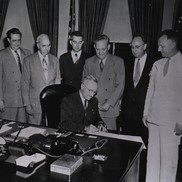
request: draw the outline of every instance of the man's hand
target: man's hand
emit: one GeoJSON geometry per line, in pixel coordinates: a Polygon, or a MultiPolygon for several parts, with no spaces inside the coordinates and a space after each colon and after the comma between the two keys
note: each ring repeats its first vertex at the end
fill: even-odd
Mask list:
{"type": "Polygon", "coordinates": [[[105,124],[104,126],[101,122],[97,127],[99,132],[107,132],[107,128],[105,124]]]}
{"type": "Polygon", "coordinates": [[[147,116],[143,116],[143,120],[142,118],[143,122],[143,123],[147,128],[148,126],[147,116]]]}
{"type": "Polygon", "coordinates": [[[174,132],[177,134],[175,135],[179,135],[178,136],[182,134],[182,125],[178,123],[176,123],[174,130],[174,132]]]}
{"type": "Polygon", "coordinates": [[[91,133],[98,132],[98,128],[91,124],[90,125],[85,127],[86,134],[87,133],[91,133]]]}
{"type": "Polygon", "coordinates": [[[4,107],[4,102],[2,101],[0,101],[0,112],[4,112],[5,106],[4,107]]]}
{"type": "Polygon", "coordinates": [[[30,115],[32,115],[33,114],[32,107],[29,105],[25,107],[26,113],[30,115]]]}
{"type": "Polygon", "coordinates": [[[104,112],[108,111],[108,110],[110,106],[107,102],[102,105],[100,103],[98,106],[99,110],[104,111],[104,112]]]}

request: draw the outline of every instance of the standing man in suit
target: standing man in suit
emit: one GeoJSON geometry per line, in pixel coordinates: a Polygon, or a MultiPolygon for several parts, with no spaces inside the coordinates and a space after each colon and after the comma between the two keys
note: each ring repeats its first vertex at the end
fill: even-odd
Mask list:
{"type": "Polygon", "coordinates": [[[142,121],[145,99],[149,81],[151,68],[152,68],[152,64],[153,60],[147,55],[146,51],[147,45],[143,35],[134,35],[131,42],[131,47],[132,53],[134,57],[127,61],[126,64],[126,73],[125,88],[123,96],[122,106],[123,126],[123,133],[126,134],[130,135],[141,136],[145,144],[147,145],[148,137],[148,130],[144,125],[142,121]]]}
{"type": "Polygon", "coordinates": [[[96,97],[98,98],[99,104],[99,108],[100,114],[103,120],[106,124],[108,129],[116,131],[117,128],[116,123],[116,119],[119,114],[120,99],[121,99],[123,93],[125,82],[125,72],[124,63],[123,59],[120,58],[116,56],[112,55],[108,52],[110,47],[109,40],[109,38],[105,35],[99,35],[94,42],[94,46],[96,53],[96,55],[92,57],[87,59],[85,64],[83,73],[83,77],[87,75],[93,75],[98,81],[98,91],[96,97]]]}
{"type": "Polygon", "coordinates": [[[88,54],[82,51],[82,46],[84,42],[83,40],[83,36],[80,31],[75,31],[71,33],[69,42],[72,47],[72,50],[60,56],[60,69],[62,80],[63,78],[62,83],[64,83],[69,84],[73,86],[77,89],[80,89],[82,77],[83,69],[85,62],[86,58],[88,58],[88,54]]]}
{"type": "Polygon", "coordinates": [[[28,55],[32,53],[28,50],[20,47],[21,46],[21,42],[22,34],[19,29],[15,28],[13,28],[7,31],[7,39],[9,43],[9,47],[6,48],[0,51],[0,118],[10,120],[22,122],[26,122],[25,108],[23,106],[22,96],[20,84],[22,68],[23,59],[28,55]]]}
{"type": "Polygon", "coordinates": [[[60,75],[59,66],[59,62],[58,58],[53,55],[49,53],[50,51],[51,44],[48,35],[44,34],[42,34],[37,37],[37,41],[36,41],[38,49],[36,53],[29,56],[25,58],[23,66],[22,81],[22,86],[23,100],[24,104],[26,107],[26,112],[28,116],[28,122],[32,124],[40,125],[41,121],[41,108],[39,96],[42,89],[49,85],[54,84],[58,84],[61,82],[60,75]]]}
{"type": "Polygon", "coordinates": [[[88,76],[84,78],[81,85],[81,89],[77,92],[69,95],[64,98],[63,99],[61,106],[61,121],[59,125],[59,127],[67,130],[84,132],[108,131],[107,130],[104,123],[101,118],[99,114],[98,107],[98,103],[97,99],[93,96],[96,94],[97,90],[97,81],[93,76],[89,75],[88,76]]]}
{"type": "Polygon", "coordinates": [[[149,131],[149,138],[147,160],[147,167],[146,182],[175,182],[177,168],[178,158],[178,152],[180,141],[180,136],[182,133],[182,66],[182,55],[178,48],[179,44],[179,40],[178,35],[175,31],[171,30],[164,30],[160,35],[158,39],[158,49],[161,53],[163,58],[155,62],[152,68],[151,75],[148,88],[146,97],[144,110],[143,119],[144,124],[148,127],[149,131]]]}

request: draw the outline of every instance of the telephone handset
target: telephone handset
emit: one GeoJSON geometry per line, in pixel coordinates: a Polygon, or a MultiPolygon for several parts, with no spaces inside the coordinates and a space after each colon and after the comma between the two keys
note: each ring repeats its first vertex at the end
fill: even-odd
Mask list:
{"type": "Polygon", "coordinates": [[[68,153],[76,155],[78,155],[82,153],[79,146],[78,142],[72,139],[73,138],[65,137],[58,137],[55,135],[51,135],[45,136],[41,134],[36,134],[29,137],[29,144],[30,148],[39,149],[43,150],[43,151],[48,153],[52,155],[58,156],[64,154],[64,153],[68,153]]]}

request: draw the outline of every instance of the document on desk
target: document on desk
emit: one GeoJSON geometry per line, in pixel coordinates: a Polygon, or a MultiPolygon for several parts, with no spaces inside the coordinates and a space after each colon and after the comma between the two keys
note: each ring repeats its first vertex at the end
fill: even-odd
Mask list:
{"type": "MultiPolygon", "coordinates": [[[[44,134],[46,130],[46,129],[35,127],[29,126],[31,127],[29,127],[22,129],[18,136],[19,137],[26,138],[27,139],[31,136],[35,134],[44,134]]],[[[15,132],[10,135],[15,136],[16,136],[18,132],[17,130],[16,132],[15,132]]]]}
{"type": "Polygon", "coordinates": [[[89,134],[94,134],[95,135],[108,137],[113,138],[126,140],[138,142],[143,143],[142,139],[140,138],[142,137],[136,136],[124,135],[111,133],[107,132],[89,132],[89,134]]]}
{"type": "Polygon", "coordinates": [[[0,129],[0,134],[8,131],[12,129],[12,127],[8,125],[11,125],[15,123],[16,122],[10,122],[6,124],[3,124],[0,129]]]}

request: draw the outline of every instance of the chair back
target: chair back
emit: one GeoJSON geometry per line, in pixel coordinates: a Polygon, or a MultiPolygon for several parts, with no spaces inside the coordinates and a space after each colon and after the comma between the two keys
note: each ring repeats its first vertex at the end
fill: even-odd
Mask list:
{"type": "Polygon", "coordinates": [[[58,125],[60,121],[60,107],[62,99],[67,95],[71,93],[73,93],[77,91],[77,89],[69,85],[65,84],[55,84],[46,87],[41,91],[40,96],[40,100],[42,111],[42,124],[43,126],[47,126],[53,128],[57,128],[58,125]]]}

